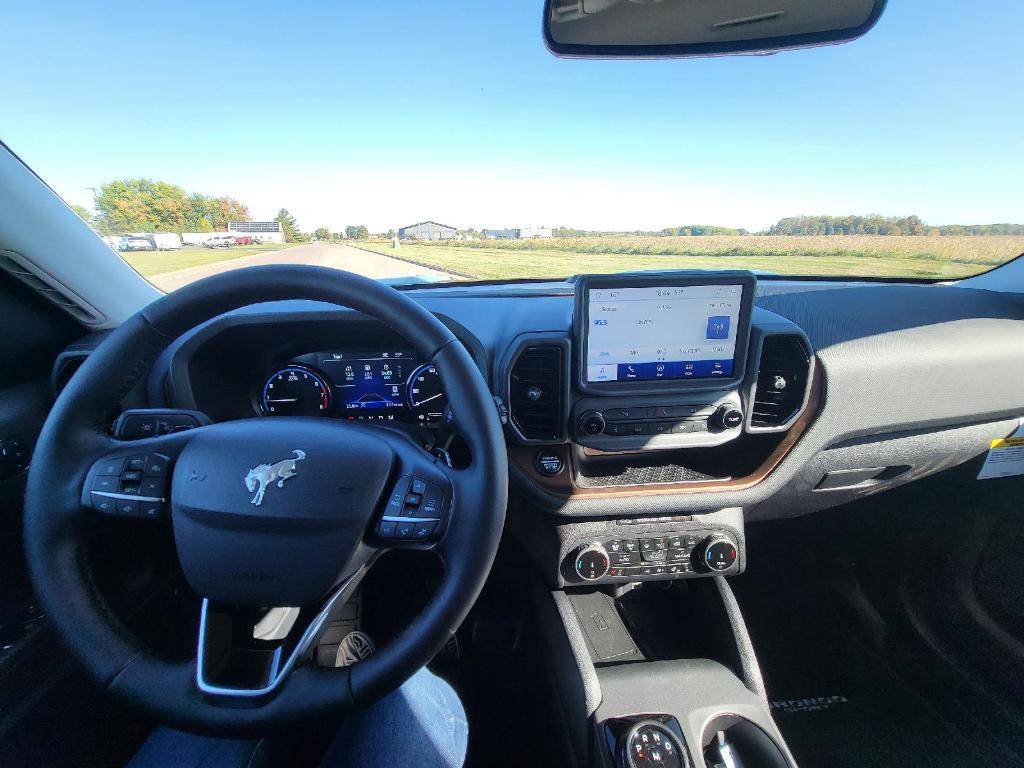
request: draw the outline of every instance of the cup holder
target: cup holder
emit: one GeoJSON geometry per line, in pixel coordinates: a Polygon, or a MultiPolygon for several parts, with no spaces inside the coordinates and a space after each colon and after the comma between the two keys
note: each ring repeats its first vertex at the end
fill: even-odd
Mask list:
{"type": "Polygon", "coordinates": [[[793,768],[773,738],[752,722],[736,715],[724,714],[715,717],[706,725],[702,737],[702,745],[703,755],[707,768],[793,768]]]}

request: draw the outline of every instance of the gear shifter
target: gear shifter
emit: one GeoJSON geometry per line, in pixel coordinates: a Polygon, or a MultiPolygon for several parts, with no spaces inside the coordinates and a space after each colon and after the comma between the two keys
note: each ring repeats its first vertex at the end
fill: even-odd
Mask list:
{"type": "Polygon", "coordinates": [[[625,768],[687,768],[688,764],[685,754],[676,736],[663,724],[654,720],[643,720],[632,726],[626,733],[621,743],[620,752],[620,767],[625,768]]]}
{"type": "Polygon", "coordinates": [[[744,768],[744,763],[734,751],[727,739],[724,731],[718,731],[712,743],[705,749],[704,756],[708,768],[744,768]]]}

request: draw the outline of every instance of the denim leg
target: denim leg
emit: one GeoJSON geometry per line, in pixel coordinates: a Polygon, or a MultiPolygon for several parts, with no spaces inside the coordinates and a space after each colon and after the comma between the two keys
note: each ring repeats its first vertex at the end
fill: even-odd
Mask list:
{"type": "Polygon", "coordinates": [[[464,764],[468,738],[468,727],[465,713],[457,694],[447,683],[424,668],[397,689],[375,704],[347,717],[325,755],[320,768],[402,768],[409,765],[418,768],[459,768],[464,764]]]}

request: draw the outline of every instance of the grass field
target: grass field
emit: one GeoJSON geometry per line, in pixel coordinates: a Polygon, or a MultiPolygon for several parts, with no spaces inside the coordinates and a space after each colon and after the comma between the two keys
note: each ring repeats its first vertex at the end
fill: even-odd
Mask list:
{"type": "Polygon", "coordinates": [[[122,257],[137,271],[145,277],[186,268],[248,256],[291,247],[292,244],[266,243],[261,245],[235,246],[228,248],[185,247],[174,251],[145,251],[121,253],[122,257]]]}
{"type": "Polygon", "coordinates": [[[853,236],[791,236],[609,237],[405,244],[395,251],[388,242],[360,242],[357,247],[484,279],[502,279],[522,277],[557,277],[589,272],[604,273],[627,270],[692,269],[744,269],[789,275],[861,276],[866,277],[957,278],[979,273],[1024,253],[1024,236],[930,237],[857,235],[853,236]]]}

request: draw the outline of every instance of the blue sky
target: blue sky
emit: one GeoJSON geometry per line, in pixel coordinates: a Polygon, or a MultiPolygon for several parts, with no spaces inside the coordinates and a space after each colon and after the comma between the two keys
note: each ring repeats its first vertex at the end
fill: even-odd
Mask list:
{"type": "Polygon", "coordinates": [[[197,192],[235,195],[262,218],[288,206],[304,228],[365,223],[377,231],[429,218],[464,227],[547,225],[600,229],[658,228],[693,222],[761,229],[783,216],[805,213],[918,214],[931,223],[1023,222],[1024,126],[1019,31],[1024,25],[1024,5],[1006,0],[952,3],[894,0],[873,32],[853,44],[770,56],[668,61],[584,61],[556,59],[545,50],[540,36],[541,0],[505,2],[270,2],[56,3],[43,1],[5,8],[4,75],[0,82],[0,137],[69,201],[90,204],[89,187],[126,176],[158,177],[197,192]]]}

